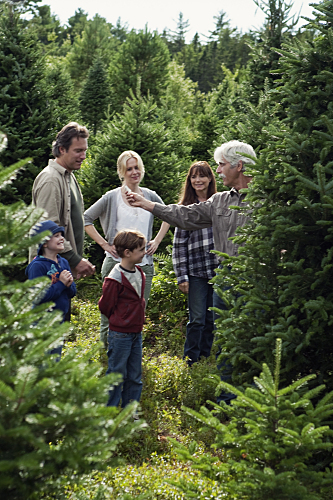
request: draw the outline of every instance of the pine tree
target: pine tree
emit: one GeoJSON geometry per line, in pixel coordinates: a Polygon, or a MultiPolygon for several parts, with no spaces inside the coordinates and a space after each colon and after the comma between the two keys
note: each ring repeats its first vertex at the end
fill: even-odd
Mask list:
{"type": "Polygon", "coordinates": [[[20,199],[30,203],[32,182],[41,168],[45,166],[49,157],[50,146],[54,133],[54,122],[44,83],[44,63],[35,38],[29,29],[24,29],[20,16],[9,7],[5,7],[0,19],[0,128],[8,136],[8,147],[2,155],[2,162],[4,166],[8,166],[22,158],[33,157],[33,163],[29,164],[23,173],[19,173],[15,182],[4,190],[1,195],[2,202],[7,203],[20,199]]]}
{"type": "Polygon", "coordinates": [[[64,65],[57,61],[48,65],[45,72],[45,84],[47,95],[52,111],[52,116],[55,122],[55,128],[57,131],[61,130],[63,126],[71,121],[81,121],[81,116],[79,108],[79,97],[73,81],[70,76],[64,65]]]}
{"type": "Polygon", "coordinates": [[[172,54],[176,54],[182,51],[185,45],[185,36],[189,29],[189,20],[184,20],[183,12],[180,12],[178,17],[177,26],[175,31],[170,30],[168,34],[169,36],[169,48],[172,54]]]}
{"type": "Polygon", "coordinates": [[[224,316],[218,328],[224,355],[230,358],[234,366],[234,378],[237,382],[248,381],[257,373],[258,365],[264,361],[272,366],[274,341],[277,336],[283,339],[283,353],[285,368],[281,375],[286,384],[310,373],[317,373],[319,383],[325,383],[328,391],[333,388],[332,360],[333,344],[331,329],[333,318],[333,297],[331,283],[333,279],[332,224],[333,189],[332,170],[333,153],[332,76],[333,59],[332,38],[333,1],[326,1],[317,6],[318,13],[310,28],[316,27],[319,34],[313,43],[296,40],[281,49],[280,67],[281,77],[278,88],[267,93],[266,98],[271,104],[282,103],[285,116],[283,123],[273,124],[261,133],[263,147],[259,160],[252,172],[256,179],[251,183],[248,195],[253,205],[253,223],[243,230],[236,241],[246,243],[239,258],[232,259],[233,271],[230,275],[225,268],[218,272],[217,282],[224,287],[228,284],[241,295],[236,300],[231,291],[220,292],[230,305],[230,311],[224,316]]]}
{"type": "MultiPolygon", "coordinates": [[[[224,382],[219,382],[216,393],[223,389],[238,395],[229,408],[226,404],[223,410],[229,415],[230,421],[226,426],[214,414],[221,414],[221,409],[217,404],[210,402],[215,408],[215,412],[202,407],[200,413],[187,408],[182,408],[213,431],[216,437],[214,448],[219,454],[222,450],[225,458],[222,462],[210,454],[196,455],[197,443],[192,443],[188,449],[173,439],[173,442],[182,460],[192,462],[192,467],[199,470],[208,477],[220,483],[222,496],[252,500],[291,500],[320,500],[331,497],[332,489],[333,471],[329,468],[322,472],[318,470],[318,456],[321,451],[332,451],[333,443],[328,440],[332,433],[328,424],[333,414],[333,392],[328,393],[316,404],[312,403],[325,388],[320,385],[311,390],[305,390],[306,384],[317,376],[313,374],[299,380],[286,387],[280,388],[281,358],[281,348],[282,340],[278,339],[276,343],[274,374],[264,363],[260,376],[254,379],[254,385],[243,392],[224,382]]],[[[197,483],[176,483],[186,494],[186,498],[195,498],[198,491],[197,483]]]]}
{"type": "Polygon", "coordinates": [[[256,4],[266,15],[266,19],[263,28],[256,33],[257,37],[257,41],[251,44],[251,60],[249,67],[251,74],[250,83],[253,89],[252,102],[257,104],[260,93],[264,89],[266,79],[272,87],[276,78],[271,72],[278,68],[279,59],[280,55],[279,50],[283,44],[291,40],[296,25],[299,20],[289,14],[292,7],[292,2],[290,3],[285,0],[254,0],[256,4]]]}
{"type": "Polygon", "coordinates": [[[112,105],[114,111],[120,112],[125,101],[130,94],[130,89],[135,93],[139,80],[140,84],[141,94],[146,97],[148,93],[158,101],[165,89],[168,75],[169,52],[165,43],[157,32],[150,33],[147,28],[140,30],[136,33],[134,29],[128,34],[125,42],[121,45],[112,62],[109,69],[110,81],[112,89],[112,105]]]}
{"type": "Polygon", "coordinates": [[[60,21],[54,14],[51,14],[51,9],[49,5],[44,5],[36,8],[36,13],[29,22],[29,26],[35,30],[37,34],[38,39],[43,45],[48,46],[51,42],[56,42],[55,44],[59,52],[59,47],[64,39],[64,28],[61,26],[60,21]]]}
{"type": "Polygon", "coordinates": [[[68,20],[67,27],[65,30],[65,35],[70,37],[71,44],[73,44],[76,36],[81,36],[87,22],[87,19],[88,15],[83,9],[79,8],[75,12],[73,16],[71,16],[68,20]]]}
{"type": "Polygon", "coordinates": [[[110,102],[110,88],[107,73],[101,60],[102,59],[96,58],[88,73],[87,79],[81,91],[79,100],[80,104],[81,114],[84,121],[90,128],[95,136],[103,121],[106,117],[108,106],[110,102]]]}
{"type": "Polygon", "coordinates": [[[112,59],[113,53],[119,43],[111,34],[112,25],[96,13],[93,19],[86,22],[81,35],[77,35],[71,49],[66,57],[66,63],[70,74],[76,85],[80,87],[87,77],[88,72],[94,61],[97,57],[102,59],[105,66],[107,67],[112,59]]]}
{"type": "MultiPolygon", "coordinates": [[[[48,497],[61,498],[62,481],[78,483],[82,475],[95,470],[103,470],[115,463],[114,454],[117,444],[128,438],[133,431],[143,425],[132,422],[135,405],[129,406],[120,413],[117,409],[105,406],[109,386],[119,381],[118,376],[102,377],[100,364],[91,361],[93,350],[87,355],[74,349],[58,362],[46,352],[58,344],[68,331],[66,324],[60,325],[61,313],[47,311],[51,304],[42,304],[32,309],[32,304],[40,292],[49,282],[48,277],[22,283],[6,278],[3,272],[6,267],[25,262],[28,247],[39,240],[41,235],[32,239],[28,237],[31,226],[40,218],[41,212],[20,202],[13,205],[0,205],[0,438],[0,496],[9,500],[23,500],[48,497]]],[[[4,186],[26,162],[22,161],[0,172],[0,186],[4,186]]]]}

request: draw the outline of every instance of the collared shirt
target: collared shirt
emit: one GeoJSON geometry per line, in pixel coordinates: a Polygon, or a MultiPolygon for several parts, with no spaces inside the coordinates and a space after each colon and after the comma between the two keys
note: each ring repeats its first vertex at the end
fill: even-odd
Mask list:
{"type": "Polygon", "coordinates": [[[213,231],[211,227],[192,231],[187,231],[177,227],[175,230],[173,243],[172,258],[174,270],[177,278],[178,284],[189,281],[189,276],[194,276],[208,279],[209,280],[215,275],[214,271],[218,265],[218,261],[215,255],[209,252],[214,249],[213,231]]]}
{"type": "MultiPolygon", "coordinates": [[[[71,218],[71,193],[70,180],[77,186],[78,202],[81,206],[80,211],[83,215],[83,200],[81,192],[75,176],[66,169],[53,160],[49,160],[48,166],[43,169],[36,178],[33,185],[32,194],[32,202],[38,208],[43,208],[47,213],[48,219],[65,228],[65,232],[64,253],[71,252],[72,257],[69,261],[71,268],[75,268],[82,258],[78,252],[83,250],[76,247],[75,234],[78,230],[84,233],[83,218],[81,226],[74,229],[71,218]]],[[[34,257],[31,251],[29,258],[34,257]]]]}
{"type": "Polygon", "coordinates": [[[232,205],[246,208],[247,204],[244,200],[246,194],[240,193],[233,187],[230,191],[226,191],[214,194],[209,200],[198,204],[193,204],[188,206],[178,205],[171,205],[163,206],[159,204],[155,204],[153,211],[154,215],[174,226],[179,227],[185,230],[195,230],[212,226],[213,230],[215,249],[231,256],[236,256],[238,253],[238,245],[229,239],[235,235],[237,227],[245,225],[249,220],[249,216],[236,210],[229,209],[232,205]]]}

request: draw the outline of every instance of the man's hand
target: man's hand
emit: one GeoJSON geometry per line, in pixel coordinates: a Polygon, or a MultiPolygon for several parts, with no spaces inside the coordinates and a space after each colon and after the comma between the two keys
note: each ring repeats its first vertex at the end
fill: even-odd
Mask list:
{"type": "Polygon", "coordinates": [[[79,263],[74,269],[75,273],[77,279],[88,276],[93,275],[95,272],[95,266],[90,263],[87,259],[82,259],[79,263]]]}
{"type": "Polygon", "coordinates": [[[73,277],[70,271],[66,270],[64,270],[60,273],[59,277],[59,281],[60,281],[67,287],[68,287],[72,284],[73,280],[73,277]]]}
{"type": "Polygon", "coordinates": [[[187,281],[185,282],[184,282],[178,285],[179,288],[182,293],[187,294],[189,293],[189,282],[187,281]]]}
{"type": "Polygon", "coordinates": [[[126,198],[128,202],[131,206],[136,207],[142,208],[150,212],[152,212],[155,205],[155,203],[148,200],[142,196],[136,193],[132,192],[127,192],[126,194],[126,198]]]}

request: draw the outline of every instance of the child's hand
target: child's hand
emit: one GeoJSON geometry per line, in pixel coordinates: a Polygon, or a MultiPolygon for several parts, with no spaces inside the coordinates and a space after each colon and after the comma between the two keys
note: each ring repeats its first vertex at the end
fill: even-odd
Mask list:
{"type": "Polygon", "coordinates": [[[66,270],[64,270],[60,273],[59,278],[59,280],[67,287],[71,285],[73,281],[73,277],[70,271],[66,270]]]}
{"type": "Polygon", "coordinates": [[[74,280],[73,276],[72,275],[71,273],[69,279],[67,286],[68,287],[70,287],[74,280]]]}

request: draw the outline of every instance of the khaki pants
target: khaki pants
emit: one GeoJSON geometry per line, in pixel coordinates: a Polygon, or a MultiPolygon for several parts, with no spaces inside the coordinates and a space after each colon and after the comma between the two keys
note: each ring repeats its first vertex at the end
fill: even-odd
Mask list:
{"type": "MultiPolygon", "coordinates": [[[[144,293],[144,297],[147,305],[151,289],[152,283],[152,279],[154,275],[154,265],[145,265],[140,267],[144,273],[146,277],[146,281],[144,293]]],[[[106,349],[108,348],[107,343],[107,339],[109,328],[109,324],[108,319],[105,315],[101,314],[100,329],[100,338],[101,342],[103,342],[106,349]]],[[[117,263],[112,257],[105,257],[102,267],[101,272],[103,283],[104,280],[109,274],[113,268],[117,263]]]]}

